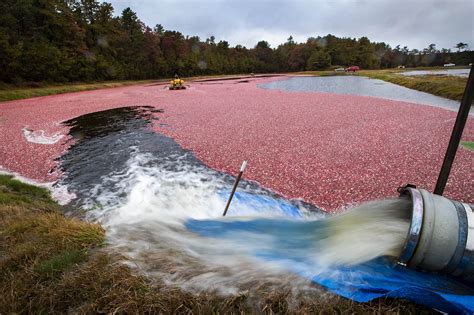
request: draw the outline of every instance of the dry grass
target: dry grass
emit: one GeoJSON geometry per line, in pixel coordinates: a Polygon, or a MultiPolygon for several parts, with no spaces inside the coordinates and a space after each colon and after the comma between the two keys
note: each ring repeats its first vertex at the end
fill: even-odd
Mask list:
{"type": "Polygon", "coordinates": [[[108,254],[98,253],[92,257],[89,263],[79,266],[74,272],[62,278],[58,286],[48,292],[54,301],[62,301],[62,303],[55,305],[54,309],[60,312],[73,310],[80,313],[114,312],[133,313],[232,314],[246,313],[279,314],[293,313],[298,314],[318,313],[337,314],[351,313],[364,314],[371,313],[412,314],[419,313],[420,308],[403,302],[382,300],[368,304],[361,304],[337,297],[315,296],[298,297],[299,302],[294,305],[290,303],[293,299],[290,292],[262,292],[261,298],[257,300],[246,295],[228,296],[220,296],[213,292],[194,294],[175,288],[165,286],[161,283],[154,283],[142,276],[134,274],[130,269],[119,263],[119,257],[112,258],[108,254]],[[77,287],[83,288],[78,292],[77,287]]]}
{"type": "Polygon", "coordinates": [[[221,296],[213,292],[195,293],[185,292],[178,288],[166,286],[159,282],[155,283],[145,277],[133,272],[127,267],[120,263],[120,257],[113,257],[109,254],[102,252],[97,252],[90,257],[88,261],[78,265],[73,269],[63,275],[53,282],[38,284],[32,288],[36,293],[29,296],[28,304],[7,310],[16,312],[51,313],[113,313],[117,312],[124,313],[209,314],[240,314],[244,313],[275,314],[366,314],[370,313],[399,314],[431,313],[409,303],[393,300],[380,300],[370,303],[362,304],[334,296],[322,295],[301,296],[294,298],[290,292],[262,292],[259,299],[252,298],[245,294],[233,296],[221,296]]]}
{"type": "Polygon", "coordinates": [[[151,279],[125,265],[122,256],[110,253],[104,246],[104,231],[100,226],[75,219],[68,219],[63,216],[58,205],[52,201],[47,191],[15,181],[10,177],[0,174],[0,314],[19,313],[39,313],[52,314],[75,313],[131,313],[200,314],[241,314],[245,313],[278,314],[366,314],[370,313],[401,314],[433,313],[428,310],[404,301],[382,299],[369,303],[356,303],[319,290],[303,294],[283,290],[275,291],[270,289],[260,288],[255,292],[231,296],[222,296],[214,292],[191,293],[172,286],[167,286],[159,279],[151,279]]]}

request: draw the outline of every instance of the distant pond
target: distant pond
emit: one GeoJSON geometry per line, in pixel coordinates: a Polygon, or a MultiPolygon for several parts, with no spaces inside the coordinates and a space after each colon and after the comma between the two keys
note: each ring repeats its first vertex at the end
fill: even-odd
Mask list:
{"type": "MultiPolygon", "coordinates": [[[[380,80],[359,76],[328,76],[324,77],[293,77],[286,79],[260,84],[259,87],[266,89],[274,89],[292,92],[320,92],[355,95],[368,96],[420,104],[439,107],[455,111],[459,108],[460,102],[440,97],[427,93],[418,91],[387,82],[380,80]]],[[[470,113],[473,114],[473,109],[470,113]]]]}

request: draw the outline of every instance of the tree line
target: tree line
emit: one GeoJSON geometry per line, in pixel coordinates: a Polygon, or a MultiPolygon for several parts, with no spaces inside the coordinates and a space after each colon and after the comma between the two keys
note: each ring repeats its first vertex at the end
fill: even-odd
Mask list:
{"type": "Polygon", "coordinates": [[[269,43],[263,40],[251,49],[238,45],[231,47],[225,39],[217,42],[213,36],[204,40],[196,36],[185,36],[178,31],[166,30],[159,24],[152,28],[144,24],[130,8],[123,9],[120,16],[115,16],[112,4],[93,0],[1,0],[0,9],[0,81],[7,83],[36,82],[60,82],[162,78],[178,74],[184,76],[222,74],[284,72],[327,69],[333,67],[357,65],[364,69],[392,68],[401,65],[409,67],[424,66],[439,66],[445,63],[466,64],[474,62],[474,53],[462,42],[457,44],[455,50],[447,49],[438,50],[435,44],[430,44],[427,48],[420,50],[397,46],[393,48],[383,42],[371,42],[367,37],[355,38],[341,38],[331,35],[312,37],[303,43],[296,43],[290,35],[287,41],[275,48],[270,47],[269,43]]]}

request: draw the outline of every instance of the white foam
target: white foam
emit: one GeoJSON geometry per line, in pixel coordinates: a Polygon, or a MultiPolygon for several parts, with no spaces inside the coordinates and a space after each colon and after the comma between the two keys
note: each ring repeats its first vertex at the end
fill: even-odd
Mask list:
{"type": "Polygon", "coordinates": [[[51,192],[52,198],[56,201],[61,205],[65,205],[68,204],[77,197],[75,193],[69,191],[67,186],[58,184],[56,183],[52,183],[50,188],[49,188],[51,192]]]}
{"type": "Polygon", "coordinates": [[[60,133],[55,133],[52,135],[47,135],[44,130],[38,130],[34,131],[32,130],[27,126],[25,126],[22,130],[24,136],[28,142],[30,142],[40,144],[54,144],[64,137],[64,135],[60,133]]]}
{"type": "MultiPolygon", "coordinates": [[[[101,223],[106,229],[110,245],[129,257],[130,261],[148,274],[158,276],[168,283],[192,290],[205,290],[214,289],[224,293],[234,293],[250,288],[256,284],[270,283],[274,286],[283,286],[309,290],[308,281],[294,274],[296,261],[291,259],[293,255],[299,255],[315,266],[308,272],[312,275],[330,271],[335,265],[360,263],[382,255],[396,255],[401,248],[408,227],[407,220],[396,211],[407,206],[390,200],[362,206],[333,218],[320,228],[325,230],[304,234],[297,229],[282,231],[269,229],[264,231],[242,231],[223,238],[200,236],[186,229],[185,222],[190,219],[206,219],[244,222],[256,218],[282,218],[281,213],[270,208],[256,209],[255,205],[242,203],[233,204],[227,218],[221,218],[226,200],[219,196],[219,190],[228,185],[204,168],[189,165],[179,160],[165,161],[158,165],[149,162],[153,159],[152,155],[136,153],[129,161],[126,170],[102,178],[102,183],[92,188],[83,205],[89,209],[88,218],[101,223]],[[290,239],[306,245],[298,248],[281,248],[281,232],[290,239]],[[258,253],[273,250],[284,254],[278,260],[272,261],[258,258],[258,253]],[[330,236],[322,239],[317,238],[318,233],[325,233],[330,236]],[[314,243],[307,241],[314,236],[314,243]]],[[[304,218],[309,222],[319,220],[318,216],[304,218]]]]}

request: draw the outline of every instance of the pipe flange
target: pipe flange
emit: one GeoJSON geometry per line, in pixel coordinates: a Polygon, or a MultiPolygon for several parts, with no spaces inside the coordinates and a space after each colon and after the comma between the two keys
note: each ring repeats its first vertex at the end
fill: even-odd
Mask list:
{"type": "Polygon", "coordinates": [[[418,242],[420,238],[421,229],[423,221],[424,208],[423,201],[421,194],[417,189],[410,187],[405,187],[400,190],[401,196],[405,195],[409,195],[411,198],[413,206],[412,207],[412,217],[406,241],[403,249],[398,259],[398,264],[405,266],[409,263],[415,252],[418,242]]]}

